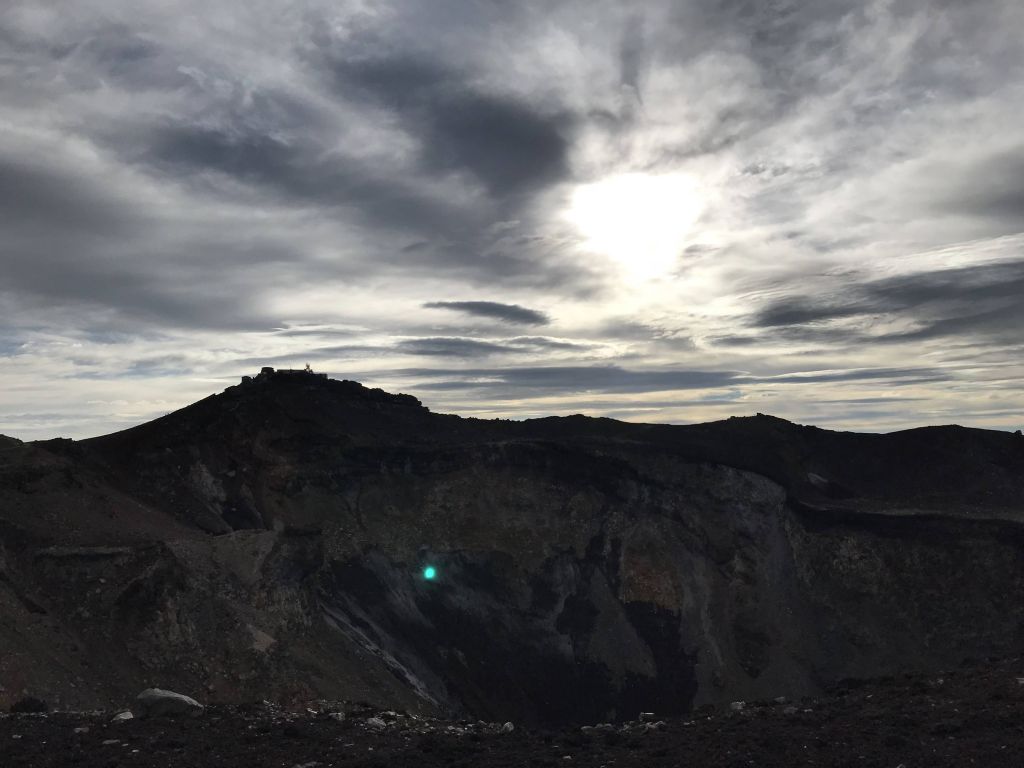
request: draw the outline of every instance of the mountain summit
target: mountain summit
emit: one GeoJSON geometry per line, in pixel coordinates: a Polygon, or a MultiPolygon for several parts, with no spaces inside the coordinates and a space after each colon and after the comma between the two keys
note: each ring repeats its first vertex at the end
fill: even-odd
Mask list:
{"type": "Polygon", "coordinates": [[[0,704],[27,691],[68,707],[106,706],[147,685],[203,692],[208,700],[343,698],[414,711],[538,723],[590,721],[632,716],[639,711],[682,712],[701,704],[816,692],[830,681],[927,668],[1018,650],[1024,645],[1024,610],[1016,598],[1024,587],[1024,440],[1017,434],[936,426],[885,435],[828,432],[761,415],[693,426],[643,425],[577,416],[516,422],[476,420],[432,413],[417,400],[306,372],[266,370],[240,384],[145,425],[87,441],[0,442],[0,704]]]}

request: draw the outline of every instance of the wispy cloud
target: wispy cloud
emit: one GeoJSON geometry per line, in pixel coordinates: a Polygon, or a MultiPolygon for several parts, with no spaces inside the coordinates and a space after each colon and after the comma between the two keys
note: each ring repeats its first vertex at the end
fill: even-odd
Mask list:
{"type": "Polygon", "coordinates": [[[447,309],[485,318],[492,318],[515,324],[534,325],[540,325],[549,323],[548,316],[539,311],[517,305],[486,301],[434,301],[423,304],[424,308],[437,309],[447,309]]]}

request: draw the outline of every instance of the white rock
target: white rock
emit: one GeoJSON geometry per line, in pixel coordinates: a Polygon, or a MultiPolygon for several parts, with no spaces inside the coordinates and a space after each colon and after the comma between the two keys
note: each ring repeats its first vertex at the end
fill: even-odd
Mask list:
{"type": "Polygon", "coordinates": [[[745,708],[745,701],[735,701],[730,703],[730,709],[735,712],[743,711],[745,708]]]}
{"type": "Polygon", "coordinates": [[[510,733],[514,731],[516,726],[511,722],[505,722],[501,728],[501,733],[510,733]]]}
{"type": "Polygon", "coordinates": [[[143,690],[136,698],[138,712],[139,717],[177,716],[182,715],[198,716],[204,711],[204,707],[192,698],[178,693],[157,688],[143,690]]]}
{"type": "Polygon", "coordinates": [[[117,723],[118,722],[123,722],[134,718],[133,711],[126,710],[118,713],[112,718],[111,722],[117,723]]]}
{"type": "Polygon", "coordinates": [[[382,731],[386,729],[387,725],[385,721],[379,717],[371,717],[366,720],[366,726],[372,730],[377,731],[382,731]]]}

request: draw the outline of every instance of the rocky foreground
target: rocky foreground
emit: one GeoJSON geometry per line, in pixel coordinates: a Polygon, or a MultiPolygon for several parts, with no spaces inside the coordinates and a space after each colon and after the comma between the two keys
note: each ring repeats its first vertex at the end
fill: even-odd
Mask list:
{"type": "Polygon", "coordinates": [[[348,703],[316,703],[297,712],[286,712],[266,702],[245,706],[212,706],[198,716],[114,718],[114,712],[14,714],[0,717],[0,755],[5,766],[267,766],[290,768],[328,768],[332,766],[591,766],[784,767],[801,765],[903,768],[977,765],[992,768],[1024,765],[1024,657],[965,665],[933,675],[908,675],[839,685],[821,697],[796,701],[736,702],[725,708],[710,708],[682,717],[662,719],[650,712],[631,722],[535,731],[511,724],[440,720],[348,703]]]}

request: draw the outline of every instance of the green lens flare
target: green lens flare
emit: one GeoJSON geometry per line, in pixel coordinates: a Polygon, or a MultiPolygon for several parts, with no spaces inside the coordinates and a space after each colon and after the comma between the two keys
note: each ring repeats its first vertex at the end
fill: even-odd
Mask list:
{"type": "Polygon", "coordinates": [[[432,566],[428,566],[423,569],[422,573],[425,580],[432,580],[436,577],[437,573],[436,569],[432,566]]]}

